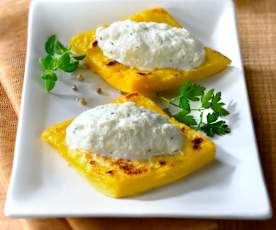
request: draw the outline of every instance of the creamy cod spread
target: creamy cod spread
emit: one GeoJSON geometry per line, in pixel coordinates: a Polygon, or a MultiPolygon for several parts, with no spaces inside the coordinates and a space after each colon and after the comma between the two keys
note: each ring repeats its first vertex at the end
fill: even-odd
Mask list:
{"type": "Polygon", "coordinates": [[[151,71],[158,68],[175,68],[179,70],[190,70],[196,68],[204,62],[205,58],[205,53],[204,46],[191,35],[190,32],[183,28],[173,27],[165,23],[145,22],[136,22],[129,20],[116,22],[107,27],[99,27],[96,32],[96,39],[105,56],[125,65],[142,70],[151,71]]]}
{"type": "Polygon", "coordinates": [[[176,126],[172,124],[164,117],[156,113],[139,106],[132,102],[126,102],[121,104],[105,104],[86,111],[79,115],[68,127],[66,131],[66,141],[69,148],[74,149],[79,149],[110,157],[132,160],[146,160],[156,155],[173,154],[180,152],[183,148],[184,142],[181,131],[176,126]]]}

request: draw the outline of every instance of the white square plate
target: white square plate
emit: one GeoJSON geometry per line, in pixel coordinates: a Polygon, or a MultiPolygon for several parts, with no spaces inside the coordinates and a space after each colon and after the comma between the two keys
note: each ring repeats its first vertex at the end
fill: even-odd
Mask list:
{"type": "MultiPolygon", "coordinates": [[[[271,210],[261,170],[249,106],[239,47],[233,2],[229,0],[185,0],[181,1],[173,0],[153,1],[143,0],[96,0],[92,1],[84,0],[63,0],[59,1],[37,0],[32,2],[30,9],[27,57],[20,118],[17,137],[13,171],[5,209],[6,215],[16,217],[83,216],[97,216],[190,217],[263,219],[271,216],[271,210]],[[48,94],[43,90],[41,81],[39,77],[40,71],[38,60],[44,53],[43,45],[46,39],[52,34],[56,33],[63,42],[68,41],[71,36],[82,31],[124,18],[134,13],[155,6],[163,6],[180,22],[197,36],[205,45],[213,48],[223,53],[233,61],[231,67],[214,77],[202,82],[206,87],[213,87],[223,92],[225,102],[233,101],[231,108],[233,115],[229,118],[232,128],[232,133],[215,139],[218,148],[216,162],[202,170],[184,179],[177,182],[132,198],[120,199],[109,198],[94,190],[92,186],[65,162],[56,151],[41,141],[40,134],[46,128],[56,123],[77,115],[86,108],[76,103],[75,99],[80,93],[74,93],[71,89],[74,79],[69,75],[63,75],[52,95],[48,94]]],[[[89,100],[89,107],[104,103],[110,102],[112,98],[119,96],[119,92],[105,84],[101,79],[87,71],[83,73],[88,80],[80,84],[81,92],[89,100]],[[109,94],[105,96],[96,95],[95,89],[100,86],[109,94]]]]}

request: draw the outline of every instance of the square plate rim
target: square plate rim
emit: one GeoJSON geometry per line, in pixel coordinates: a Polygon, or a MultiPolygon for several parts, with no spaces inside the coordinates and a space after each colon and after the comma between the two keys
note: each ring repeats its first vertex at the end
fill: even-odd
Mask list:
{"type": "MultiPolygon", "coordinates": [[[[49,213],[45,214],[25,213],[15,212],[12,211],[11,198],[11,191],[14,186],[16,174],[15,172],[18,164],[18,156],[20,153],[19,147],[22,134],[23,118],[24,114],[26,114],[25,107],[26,100],[27,95],[26,91],[27,85],[27,81],[26,79],[29,71],[30,65],[31,52],[30,48],[31,36],[34,32],[30,25],[31,25],[33,18],[33,14],[36,3],[46,1],[44,0],[31,0],[28,17],[27,47],[26,52],[26,57],[24,75],[22,94],[21,100],[20,111],[18,122],[18,126],[16,136],[13,165],[12,168],[12,173],[6,199],[4,210],[5,215],[11,217],[27,217],[25,218],[34,217],[146,217],[152,217],[173,218],[171,217],[180,218],[187,218],[220,219],[269,219],[272,215],[272,211],[268,193],[266,185],[262,167],[260,159],[259,149],[258,148],[250,104],[248,108],[250,113],[249,114],[250,122],[253,128],[254,141],[256,146],[257,154],[257,158],[259,169],[265,192],[266,196],[267,204],[267,209],[261,213],[253,215],[227,215],[219,216],[215,214],[211,214],[207,216],[197,215],[181,215],[174,214],[170,215],[158,214],[152,214],[144,216],[143,214],[131,213],[125,213],[125,215],[118,213],[112,213],[104,212],[100,213],[86,214],[77,213],[70,215],[70,213],[57,214],[53,214],[49,213]]],[[[235,33],[237,40],[239,54],[242,74],[244,78],[243,81],[244,81],[246,98],[249,103],[249,99],[242,58],[240,46],[240,41],[239,37],[236,10],[233,0],[221,0],[231,4],[234,15],[235,33]]],[[[108,2],[112,0],[91,0],[93,1],[86,0],[82,0],[79,2],[108,2]]],[[[77,0],[58,0],[62,2],[70,1],[68,2],[74,2],[77,0]]],[[[121,2],[127,2],[130,0],[118,0],[121,2]]],[[[159,2],[166,2],[169,0],[159,0],[159,2]]],[[[51,2],[55,2],[55,0],[47,0],[51,2]]],[[[180,0],[176,0],[174,1],[181,2],[180,0]]],[[[208,0],[204,0],[207,2],[208,0]]]]}

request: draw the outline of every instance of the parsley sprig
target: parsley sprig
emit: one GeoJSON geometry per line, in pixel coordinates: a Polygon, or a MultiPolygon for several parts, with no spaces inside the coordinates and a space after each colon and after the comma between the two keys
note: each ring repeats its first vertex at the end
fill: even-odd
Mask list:
{"type": "MultiPolygon", "coordinates": [[[[171,99],[160,97],[160,99],[173,106],[177,108],[177,112],[171,115],[180,122],[184,123],[192,128],[205,132],[208,136],[212,137],[216,135],[223,135],[231,132],[231,130],[227,123],[220,118],[229,115],[229,111],[224,108],[225,104],[221,100],[221,92],[215,92],[215,89],[206,90],[206,88],[200,85],[193,83],[189,81],[185,81],[181,88],[180,87],[179,96],[171,99]],[[200,102],[200,107],[195,108],[191,107],[191,102],[200,102]],[[199,113],[198,119],[194,117],[190,112],[195,111],[199,113]]],[[[164,111],[171,112],[167,107],[164,111]]]]}
{"type": "Polygon", "coordinates": [[[50,91],[53,89],[58,79],[57,70],[61,70],[68,73],[73,72],[79,67],[79,62],[86,57],[83,55],[77,55],[73,54],[71,50],[63,45],[58,39],[56,35],[51,35],[47,40],[45,44],[45,48],[46,54],[45,56],[40,58],[40,64],[42,68],[41,78],[43,81],[45,90],[50,91]]]}

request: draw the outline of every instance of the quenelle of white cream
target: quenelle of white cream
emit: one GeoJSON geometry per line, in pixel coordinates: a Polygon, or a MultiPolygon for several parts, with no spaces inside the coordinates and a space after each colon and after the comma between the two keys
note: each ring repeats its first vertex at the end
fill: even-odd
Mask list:
{"type": "Polygon", "coordinates": [[[96,31],[96,39],[100,48],[105,56],[127,66],[139,69],[140,70],[152,71],[161,68],[174,68],[180,70],[191,70],[201,65],[205,59],[205,51],[204,47],[190,32],[183,28],[173,27],[165,23],[145,22],[136,22],[129,20],[116,22],[107,27],[99,27],[96,31]]]}
{"type": "Polygon", "coordinates": [[[139,106],[132,102],[126,102],[121,104],[105,104],[86,111],[82,113],[67,127],[66,134],[66,143],[70,149],[78,149],[117,159],[138,160],[147,160],[156,155],[170,155],[178,153],[183,149],[184,143],[183,137],[181,131],[174,125],[168,122],[167,118],[156,113],[139,106]]]}

